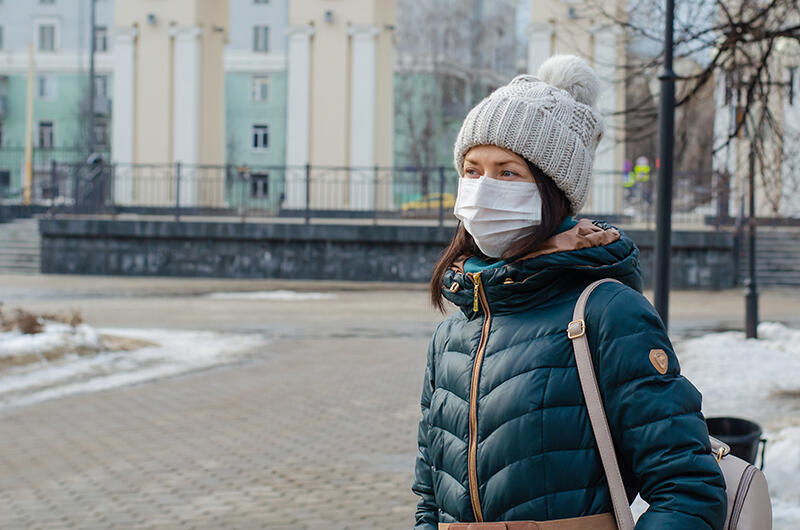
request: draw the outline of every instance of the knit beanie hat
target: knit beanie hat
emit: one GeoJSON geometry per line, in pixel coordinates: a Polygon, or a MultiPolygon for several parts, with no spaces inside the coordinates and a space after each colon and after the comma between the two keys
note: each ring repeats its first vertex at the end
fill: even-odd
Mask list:
{"type": "Polygon", "coordinates": [[[603,133],[602,117],[594,107],[599,89],[599,79],[590,66],[581,58],[573,55],[555,55],[543,63],[536,76],[518,75],[509,84],[499,88],[476,105],[468,114],[463,123],[454,146],[454,162],[459,175],[463,177],[463,164],[466,153],[474,146],[488,144],[509,149],[531,162],[548,175],[565,194],[571,206],[571,213],[576,214],[584,205],[587,198],[595,151],[603,133]]]}

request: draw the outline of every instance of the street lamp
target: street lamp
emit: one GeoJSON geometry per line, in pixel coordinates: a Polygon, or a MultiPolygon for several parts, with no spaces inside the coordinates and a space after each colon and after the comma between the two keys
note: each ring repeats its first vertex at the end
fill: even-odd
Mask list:
{"type": "Polygon", "coordinates": [[[93,154],[95,149],[94,141],[95,142],[94,134],[95,122],[95,63],[96,41],[96,28],[95,5],[95,0],[90,0],[90,22],[91,26],[90,37],[90,54],[89,77],[89,102],[88,106],[89,112],[88,126],[89,128],[88,147],[89,155],[93,154]]]}
{"type": "Polygon", "coordinates": [[[674,136],[675,73],[673,69],[673,34],[674,0],[666,0],[664,63],[664,71],[659,77],[661,83],[660,120],[660,166],[657,195],[656,227],[654,257],[654,304],[665,326],[668,327],[668,314],[670,279],[672,191],[673,172],[674,136]]]}
{"type": "Polygon", "coordinates": [[[746,338],[757,338],[758,312],[758,293],[756,281],[756,255],[755,251],[756,233],[755,190],[755,159],[754,134],[749,134],[749,145],[748,176],[749,206],[748,233],[748,277],[745,281],[745,318],[746,338]]]}

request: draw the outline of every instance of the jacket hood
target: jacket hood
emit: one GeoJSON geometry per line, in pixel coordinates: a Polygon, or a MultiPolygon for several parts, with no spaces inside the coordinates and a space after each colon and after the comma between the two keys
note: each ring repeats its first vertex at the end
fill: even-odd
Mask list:
{"type": "MultiPolygon", "coordinates": [[[[498,267],[485,269],[479,275],[492,312],[499,313],[546,305],[548,300],[555,298],[566,290],[581,288],[595,280],[602,278],[614,278],[640,292],[643,288],[639,262],[639,251],[634,242],[623,232],[605,222],[582,219],[575,226],[548,239],[528,255],[498,267]]],[[[445,274],[442,288],[443,296],[460,308],[468,318],[473,317],[474,285],[472,273],[464,273],[463,265],[467,257],[457,259],[445,274]]]]}

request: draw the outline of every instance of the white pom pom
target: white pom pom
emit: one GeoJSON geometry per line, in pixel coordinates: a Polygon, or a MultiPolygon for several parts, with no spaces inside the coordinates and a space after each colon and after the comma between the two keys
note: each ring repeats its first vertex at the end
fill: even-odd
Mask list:
{"type": "Polygon", "coordinates": [[[544,62],[539,69],[536,77],[544,82],[566,91],[577,101],[590,106],[594,106],[598,96],[600,82],[595,72],[582,58],[574,55],[554,55],[544,62]]]}

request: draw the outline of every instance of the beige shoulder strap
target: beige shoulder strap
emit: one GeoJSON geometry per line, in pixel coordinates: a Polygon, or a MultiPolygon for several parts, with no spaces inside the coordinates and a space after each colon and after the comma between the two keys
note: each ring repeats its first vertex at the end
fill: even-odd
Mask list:
{"type": "Polygon", "coordinates": [[[573,319],[567,329],[568,336],[572,340],[579,377],[592,427],[609,487],[616,521],[620,530],[632,530],[635,526],[623,483],[613,444],[612,438],[596,378],[589,345],[586,334],[585,311],[588,298],[599,285],[609,282],[622,283],[612,279],[603,279],[590,284],[579,297],[574,310],[573,319]]]}

